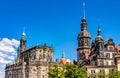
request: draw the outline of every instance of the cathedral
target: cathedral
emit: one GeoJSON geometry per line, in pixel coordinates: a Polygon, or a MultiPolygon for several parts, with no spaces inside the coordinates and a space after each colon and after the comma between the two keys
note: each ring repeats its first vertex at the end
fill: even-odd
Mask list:
{"type": "MultiPolygon", "coordinates": [[[[81,67],[85,68],[87,75],[99,73],[99,72],[108,74],[108,73],[113,71],[116,70],[120,70],[120,56],[115,57],[117,56],[116,55],[120,54],[120,46],[118,46],[116,47],[114,42],[112,38],[111,38],[107,41],[105,41],[101,34],[101,31],[100,26],[98,26],[97,35],[95,39],[91,42],[91,38],[90,34],[87,29],[87,21],[85,17],[85,13],[83,13],[83,18],[82,18],[80,26],[81,26],[81,30],[77,38],[78,42],[77,53],[77,61],[75,62],[74,63],[81,67]]],[[[20,41],[20,45],[18,49],[17,60],[16,58],[15,63],[11,64],[7,64],[5,70],[5,78],[48,78],[48,74],[49,69],[52,65],[57,64],[62,65],[69,64],[72,62],[67,62],[63,53],[62,58],[62,59],[55,62],[53,62],[54,50],[52,46],[48,46],[45,44],[41,46],[37,45],[36,46],[29,49],[27,49],[26,45],[27,39],[26,41],[26,36],[25,32],[23,32],[20,41]]]]}
{"type": "Polygon", "coordinates": [[[53,61],[53,54],[54,50],[52,46],[46,46],[46,44],[45,44],[41,46],[36,45],[36,46],[29,49],[26,48],[26,35],[23,31],[22,36],[20,40],[20,45],[18,49],[18,53],[17,58],[14,64],[8,64],[6,65],[5,74],[5,78],[48,78],[48,69],[50,65],[54,64],[53,61]]]}
{"type": "Polygon", "coordinates": [[[67,60],[64,53],[63,55],[62,53],[62,59],[60,59],[55,62],[53,62],[53,60],[54,50],[52,46],[48,46],[45,44],[41,46],[37,45],[36,46],[29,49],[27,49],[26,44],[26,36],[25,32],[23,32],[20,40],[20,45],[18,49],[17,60],[16,58],[15,63],[10,64],[12,63],[10,63],[6,65],[5,72],[5,78],[48,78],[48,74],[49,68],[53,66],[54,64],[58,64],[60,68],[61,67],[63,66],[63,65],[72,63],[73,62],[67,61],[67,60]]]}

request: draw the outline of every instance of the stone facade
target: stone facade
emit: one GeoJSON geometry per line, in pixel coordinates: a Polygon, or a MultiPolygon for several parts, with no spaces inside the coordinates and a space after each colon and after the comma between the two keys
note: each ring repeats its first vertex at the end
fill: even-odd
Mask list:
{"type": "Polygon", "coordinates": [[[52,46],[50,47],[46,46],[46,44],[45,44],[41,46],[36,45],[36,46],[29,49],[26,48],[26,37],[25,33],[23,33],[20,41],[20,45],[18,49],[18,55],[16,60],[15,63],[11,64],[7,64],[5,70],[5,78],[48,78],[48,73],[47,75],[48,71],[49,67],[50,67],[54,64],[56,64],[53,61],[53,53],[54,51],[52,46]]]}
{"type": "Polygon", "coordinates": [[[115,58],[115,62],[117,69],[117,71],[120,71],[120,55],[116,55],[115,58]]]}

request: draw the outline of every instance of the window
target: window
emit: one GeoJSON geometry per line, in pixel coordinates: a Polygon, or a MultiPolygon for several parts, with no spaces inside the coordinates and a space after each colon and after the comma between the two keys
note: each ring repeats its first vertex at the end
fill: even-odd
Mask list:
{"type": "Polygon", "coordinates": [[[101,52],[99,55],[100,58],[103,58],[103,54],[101,52]]]}
{"type": "Polygon", "coordinates": [[[40,54],[39,60],[43,59],[42,58],[42,54],[40,54]]]}
{"type": "Polygon", "coordinates": [[[100,78],[104,78],[105,70],[103,68],[101,71],[100,69],[101,76],[98,77],[100,78]]]}
{"type": "Polygon", "coordinates": [[[103,49],[102,43],[99,47],[100,50],[104,50],[103,49]]]}
{"type": "Polygon", "coordinates": [[[104,65],[103,61],[100,61],[100,66],[103,66],[104,65]]]}
{"type": "Polygon", "coordinates": [[[113,47],[109,47],[109,50],[112,51],[113,49],[113,47]]]}
{"type": "Polygon", "coordinates": [[[103,68],[101,71],[100,69],[100,73],[104,73],[105,72],[103,68]]]}
{"type": "Polygon", "coordinates": [[[116,57],[115,56],[114,52],[112,55],[112,58],[116,57]]]}
{"type": "Polygon", "coordinates": [[[106,53],[106,58],[110,58],[110,53],[106,53]]]}
{"type": "Polygon", "coordinates": [[[114,62],[111,62],[111,65],[114,65],[114,62]]]}
{"type": "Polygon", "coordinates": [[[106,63],[107,67],[109,64],[107,61],[106,63]]]}
{"type": "Polygon", "coordinates": [[[109,69],[109,73],[115,70],[113,69],[109,69]]]}
{"type": "Polygon", "coordinates": [[[44,60],[46,57],[44,52],[43,57],[44,60]]]}
{"type": "Polygon", "coordinates": [[[91,70],[91,74],[94,74],[95,72],[95,70],[91,70]]]}

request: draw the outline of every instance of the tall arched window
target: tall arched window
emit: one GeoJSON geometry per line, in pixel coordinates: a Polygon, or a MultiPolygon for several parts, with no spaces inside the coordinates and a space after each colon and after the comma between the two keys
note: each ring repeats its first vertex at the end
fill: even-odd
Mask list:
{"type": "Polygon", "coordinates": [[[102,44],[100,44],[99,49],[102,50],[103,50],[103,48],[102,44]]]}
{"type": "Polygon", "coordinates": [[[42,56],[42,54],[40,54],[39,59],[40,61],[43,57],[42,56]]]}

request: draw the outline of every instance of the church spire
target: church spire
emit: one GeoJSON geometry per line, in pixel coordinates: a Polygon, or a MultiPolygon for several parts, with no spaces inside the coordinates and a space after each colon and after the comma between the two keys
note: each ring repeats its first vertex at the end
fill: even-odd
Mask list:
{"type": "Polygon", "coordinates": [[[83,2],[83,17],[81,21],[82,22],[81,25],[81,31],[86,31],[87,30],[87,26],[85,14],[85,2],[83,2]]]}
{"type": "Polygon", "coordinates": [[[98,32],[97,36],[101,36],[101,30],[99,25],[98,27],[98,31],[96,32],[98,32]]]}
{"type": "Polygon", "coordinates": [[[27,40],[26,39],[26,37],[25,28],[23,28],[23,31],[21,39],[27,40]]]}
{"type": "Polygon", "coordinates": [[[83,19],[85,19],[85,2],[83,2],[83,19]]]}

